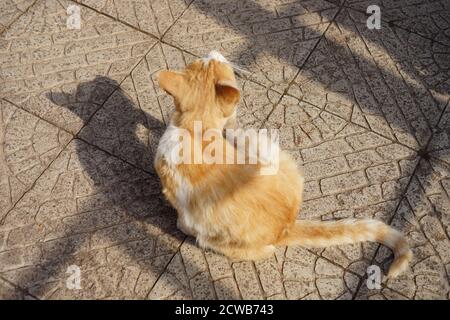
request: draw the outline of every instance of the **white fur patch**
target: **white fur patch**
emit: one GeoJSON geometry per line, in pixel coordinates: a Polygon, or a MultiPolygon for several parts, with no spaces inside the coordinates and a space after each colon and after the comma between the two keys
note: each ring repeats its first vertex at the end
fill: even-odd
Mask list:
{"type": "Polygon", "coordinates": [[[177,186],[176,195],[177,200],[179,207],[183,209],[184,212],[187,212],[190,199],[190,195],[192,191],[192,187],[189,181],[179,174],[176,164],[173,160],[173,154],[178,148],[180,142],[179,137],[180,137],[179,128],[171,124],[167,128],[160,140],[155,158],[155,162],[164,159],[170,168],[175,182],[177,186]]]}
{"type": "Polygon", "coordinates": [[[175,164],[172,160],[174,160],[172,156],[175,149],[179,144],[179,128],[171,124],[166,128],[166,129],[158,144],[157,150],[155,158],[155,162],[160,160],[164,158],[168,165],[173,168],[175,164]]]}
{"type": "Polygon", "coordinates": [[[208,64],[211,60],[216,60],[225,63],[229,63],[227,59],[220,53],[217,51],[214,50],[210,52],[207,57],[205,57],[202,59],[204,63],[204,64],[208,64]]]}
{"type": "Polygon", "coordinates": [[[194,228],[195,224],[189,212],[189,206],[191,195],[193,191],[191,183],[178,172],[176,164],[173,160],[173,153],[177,150],[179,145],[180,129],[170,123],[160,140],[155,158],[155,161],[165,160],[171,170],[172,176],[177,187],[175,194],[177,203],[177,208],[182,211],[183,223],[188,229],[194,228]]]}

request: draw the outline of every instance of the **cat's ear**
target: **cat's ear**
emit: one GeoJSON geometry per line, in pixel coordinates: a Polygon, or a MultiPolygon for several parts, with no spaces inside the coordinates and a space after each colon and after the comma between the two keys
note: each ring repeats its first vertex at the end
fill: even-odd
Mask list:
{"type": "Polygon", "coordinates": [[[240,97],[240,92],[234,79],[223,79],[217,81],[215,86],[216,94],[217,99],[218,99],[225,117],[229,117],[234,111],[236,105],[239,101],[240,97]]]}
{"type": "Polygon", "coordinates": [[[183,74],[177,72],[169,71],[164,70],[160,72],[158,77],[159,85],[161,88],[174,97],[176,98],[181,97],[184,84],[184,79],[183,74]]]}

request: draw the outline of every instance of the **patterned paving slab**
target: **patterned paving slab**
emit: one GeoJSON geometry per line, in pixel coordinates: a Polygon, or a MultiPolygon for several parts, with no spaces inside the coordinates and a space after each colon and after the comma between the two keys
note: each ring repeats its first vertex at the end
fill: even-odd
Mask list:
{"type": "Polygon", "coordinates": [[[0,221],[2,221],[6,214],[25,192],[31,187],[34,182],[69,142],[71,138],[70,134],[33,115],[14,106],[6,101],[0,100],[0,221]]]}
{"type": "Polygon", "coordinates": [[[302,248],[280,248],[272,258],[255,262],[232,262],[222,256],[206,251],[200,250],[190,238],[182,246],[150,293],[149,298],[154,299],[350,299],[356,290],[359,279],[356,275],[302,248]]]}
{"type": "MultiPolygon", "coordinates": [[[[450,226],[450,165],[438,159],[433,158],[429,160],[422,160],[393,221],[393,225],[404,231],[412,248],[414,255],[410,270],[397,279],[384,282],[385,287],[380,290],[368,291],[363,287],[357,298],[364,299],[386,298],[429,299],[450,299],[450,293],[450,240],[449,236],[450,226]],[[388,293],[395,292],[398,294],[393,296],[388,293]]],[[[376,255],[375,264],[383,266],[392,260],[391,255],[383,249],[376,255]]]]}
{"type": "Polygon", "coordinates": [[[220,0],[206,1],[195,1],[185,13],[174,25],[163,39],[168,42],[185,49],[199,56],[203,56],[213,49],[221,51],[229,60],[250,71],[249,77],[266,86],[282,92],[298,71],[297,66],[301,66],[327,27],[337,11],[337,7],[329,2],[321,0],[288,2],[280,0],[247,0],[243,1],[239,0],[227,1],[220,0]]]}
{"type": "Polygon", "coordinates": [[[344,0],[246,0],[242,1],[164,0],[77,0],[81,9],[82,29],[72,30],[66,27],[67,7],[77,2],[62,0],[39,0],[30,7],[32,0],[4,0],[0,7],[0,299],[70,298],[113,299],[224,299],[450,299],[449,279],[450,269],[450,186],[450,58],[448,6],[445,0],[372,1],[382,7],[382,30],[367,30],[366,0],[348,0],[334,22],[330,23],[344,0]],[[383,281],[381,290],[369,290],[365,283],[367,267],[373,263],[385,270],[393,257],[385,247],[367,243],[323,249],[279,248],[272,258],[255,262],[232,262],[222,256],[198,248],[193,241],[175,228],[175,213],[162,198],[158,179],[152,172],[153,153],[172,111],[173,100],[158,88],[156,76],[161,69],[180,69],[198,56],[203,56],[213,49],[218,49],[228,58],[251,72],[238,76],[242,97],[237,116],[242,127],[279,128],[282,144],[304,168],[306,179],[305,201],[298,218],[327,220],[351,217],[374,217],[388,222],[406,234],[415,254],[410,270],[395,281],[383,281]],[[81,290],[70,289],[72,267],[80,267],[81,290]],[[156,37],[168,44],[157,43],[156,37]]]}
{"type": "Polygon", "coordinates": [[[161,38],[168,29],[183,13],[192,2],[194,0],[74,0],[76,1],[131,25],[136,28],[152,34],[161,38]]]}
{"type": "MultiPolygon", "coordinates": [[[[89,123],[80,133],[81,138],[115,155],[148,171],[153,171],[153,158],[159,138],[170,119],[170,115],[173,110],[173,99],[159,88],[157,80],[157,74],[161,69],[181,70],[196,57],[164,44],[158,44],[151,49],[144,59],[123,82],[120,88],[107,100],[102,109],[98,111],[89,123]]],[[[245,80],[238,83],[242,89],[242,97],[239,108],[239,117],[242,126],[247,127],[251,126],[258,127],[268,115],[281,96],[277,92],[266,89],[262,86],[245,80]]]]}
{"type": "Polygon", "coordinates": [[[174,254],[184,236],[176,229],[174,212],[162,200],[159,183],[157,179],[79,140],[74,140],[69,145],[36,182],[32,189],[17,204],[0,227],[1,242],[0,251],[0,277],[25,289],[31,294],[39,298],[145,298],[163,270],[174,254]],[[72,290],[66,285],[71,273],[65,274],[72,264],[80,268],[82,290],[72,290]]]}
{"type": "Polygon", "coordinates": [[[1,33],[22,14],[36,1],[34,0],[3,0],[0,4],[0,33],[1,33]]]}
{"type": "Polygon", "coordinates": [[[81,25],[80,30],[67,28],[67,7],[75,3],[67,1],[43,0],[38,2],[23,15],[5,32],[0,37],[1,47],[0,64],[0,95],[36,115],[73,133],[77,133],[83,123],[82,118],[87,118],[95,112],[117,86],[120,81],[125,77],[156,41],[150,37],[83,7],[80,7],[81,25]],[[67,92],[69,96],[82,81],[95,81],[95,86],[84,87],[70,100],[65,95],[58,95],[58,100],[51,96],[53,92],[67,92]],[[69,108],[61,108],[60,104],[65,104],[69,108]],[[106,76],[109,78],[98,78],[98,76],[106,76]],[[80,113],[80,118],[73,114],[80,113]]]}
{"type": "Polygon", "coordinates": [[[341,12],[320,43],[308,62],[298,75],[288,93],[328,110],[383,136],[415,149],[421,149],[426,145],[437,122],[450,96],[446,88],[448,83],[439,84],[449,71],[448,66],[441,66],[432,59],[433,55],[430,48],[426,48],[419,43],[427,40],[401,30],[385,27],[378,31],[368,30],[365,25],[365,16],[355,11],[346,9],[341,12]],[[426,58],[428,65],[422,68],[426,58]],[[437,82],[433,83],[433,76],[437,82]]]}
{"type": "MultiPolygon", "coordinates": [[[[444,44],[450,45],[450,3],[445,0],[347,0],[345,5],[363,12],[366,12],[368,5],[378,5],[380,8],[382,20],[386,21],[444,44]]],[[[386,26],[382,24],[382,28],[386,26]]]]}

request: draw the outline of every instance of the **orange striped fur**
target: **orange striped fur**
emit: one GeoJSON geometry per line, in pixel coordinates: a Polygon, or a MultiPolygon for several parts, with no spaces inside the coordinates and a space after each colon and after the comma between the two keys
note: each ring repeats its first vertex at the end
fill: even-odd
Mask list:
{"type": "MultiPolygon", "coordinates": [[[[296,220],[302,202],[303,182],[303,175],[294,161],[287,153],[281,151],[278,174],[272,175],[259,175],[262,164],[174,164],[167,160],[168,139],[163,136],[158,147],[155,163],[155,167],[163,186],[163,193],[178,213],[178,226],[183,232],[196,238],[198,244],[202,247],[211,249],[236,260],[261,259],[269,256],[273,253],[276,246],[299,245],[310,247],[323,247],[367,241],[376,241],[389,247],[394,251],[395,259],[390,268],[388,276],[395,277],[405,269],[413,256],[402,234],[380,221],[368,219],[358,220],[353,219],[328,222],[296,220]]],[[[203,129],[216,129],[221,131],[234,122],[236,106],[240,96],[233,70],[223,57],[214,52],[208,60],[197,60],[181,72],[162,71],[159,76],[160,87],[173,96],[176,108],[171,120],[171,127],[188,129],[193,137],[193,121],[202,121],[203,129]]],[[[224,144],[230,147],[229,142],[223,140],[224,144]]]]}

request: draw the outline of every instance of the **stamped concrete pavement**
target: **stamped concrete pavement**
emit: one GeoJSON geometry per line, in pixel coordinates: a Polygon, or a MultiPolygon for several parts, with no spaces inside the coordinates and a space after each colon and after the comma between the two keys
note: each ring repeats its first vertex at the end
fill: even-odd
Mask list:
{"type": "Polygon", "coordinates": [[[100,0],[6,0],[0,6],[0,299],[438,299],[450,299],[450,12],[447,1],[323,0],[156,0],[100,0]],[[305,200],[298,219],[328,219],[371,217],[383,220],[406,234],[415,255],[409,270],[396,280],[382,280],[380,287],[371,285],[375,276],[366,272],[372,264],[384,272],[392,259],[391,252],[379,244],[367,243],[321,249],[279,248],[271,259],[253,262],[232,262],[224,257],[198,248],[193,239],[176,230],[176,214],[163,198],[152,165],[155,148],[173,109],[172,100],[157,86],[156,75],[162,69],[179,69],[213,49],[220,50],[229,60],[248,71],[237,75],[242,94],[238,114],[241,127],[279,129],[281,144],[304,169],[306,178],[305,200]],[[368,30],[366,8],[374,3],[381,8],[381,30],[368,30]],[[80,8],[81,29],[70,29],[67,24],[71,4],[80,8]]]}

